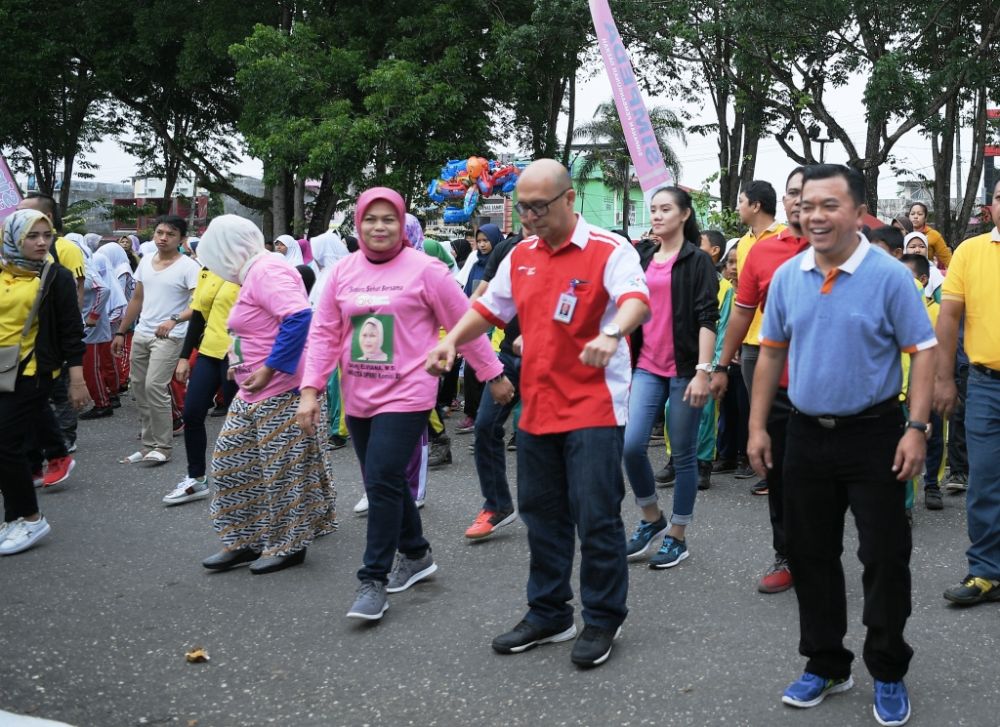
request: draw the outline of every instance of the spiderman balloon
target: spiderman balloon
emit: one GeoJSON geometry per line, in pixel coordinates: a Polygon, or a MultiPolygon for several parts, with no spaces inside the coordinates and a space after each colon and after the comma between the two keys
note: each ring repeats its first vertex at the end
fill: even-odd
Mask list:
{"type": "Polygon", "coordinates": [[[481,199],[497,194],[509,194],[514,191],[521,168],[515,164],[503,164],[495,160],[487,160],[481,157],[471,157],[466,160],[449,160],[441,171],[440,177],[432,181],[428,188],[428,196],[433,202],[445,205],[443,220],[445,224],[463,224],[469,221],[474,215],[481,199]]]}

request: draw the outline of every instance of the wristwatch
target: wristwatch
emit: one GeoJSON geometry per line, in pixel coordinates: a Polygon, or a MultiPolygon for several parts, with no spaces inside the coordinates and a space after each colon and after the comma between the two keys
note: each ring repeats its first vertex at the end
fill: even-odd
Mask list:
{"type": "Polygon", "coordinates": [[[609,323],[601,328],[601,333],[620,341],[623,336],[623,333],[620,327],[614,323],[609,323]]]}
{"type": "Polygon", "coordinates": [[[710,376],[713,372],[713,365],[710,363],[703,363],[695,365],[695,371],[701,371],[710,376]]]}
{"type": "Polygon", "coordinates": [[[930,438],[932,431],[932,425],[928,423],[910,420],[906,422],[906,428],[913,429],[924,433],[925,437],[930,438]]]}
{"type": "Polygon", "coordinates": [[[175,323],[175,324],[180,322],[180,315],[178,314],[172,314],[169,319],[175,323]]]}

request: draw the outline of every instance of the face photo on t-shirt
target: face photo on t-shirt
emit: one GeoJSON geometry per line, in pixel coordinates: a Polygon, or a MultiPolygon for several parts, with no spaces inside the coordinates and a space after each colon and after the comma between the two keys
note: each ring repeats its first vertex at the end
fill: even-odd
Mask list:
{"type": "Polygon", "coordinates": [[[392,315],[363,314],[351,317],[351,323],[353,331],[352,338],[351,361],[361,363],[377,363],[388,364],[393,362],[393,343],[394,319],[392,315]]]}

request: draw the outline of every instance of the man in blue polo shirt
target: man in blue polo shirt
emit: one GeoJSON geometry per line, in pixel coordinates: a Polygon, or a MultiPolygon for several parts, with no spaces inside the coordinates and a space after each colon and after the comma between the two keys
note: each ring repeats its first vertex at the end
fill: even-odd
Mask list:
{"type": "Polygon", "coordinates": [[[906,481],[923,469],[932,391],[934,332],[907,268],[875,250],[859,231],[865,210],[865,182],[857,171],[841,165],[817,165],[804,170],[800,222],[812,246],[778,268],[770,286],[753,389],[748,454],[755,469],[763,476],[773,464],[766,420],[787,358],[789,366],[789,397],[794,408],[788,422],[784,464],[786,544],[800,612],[800,653],[808,658],[805,673],[785,690],[782,702],[795,707],[815,707],[827,695],[850,689],[853,654],[842,645],[847,628],[845,583],[841,562],[845,510],[850,506],[856,521],[863,572],[865,641],[864,660],[875,681],[874,714],[881,725],[903,725],[910,716],[910,705],[903,679],[913,652],[902,636],[911,607],[909,562],[912,543],[904,507],[906,481]],[[900,351],[911,354],[910,421],[905,422],[898,400],[902,379],[900,351]]]}

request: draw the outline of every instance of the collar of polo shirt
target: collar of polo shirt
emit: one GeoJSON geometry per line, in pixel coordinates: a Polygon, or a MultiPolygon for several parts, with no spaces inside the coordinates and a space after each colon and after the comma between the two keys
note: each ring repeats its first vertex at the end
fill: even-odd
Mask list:
{"type": "Polygon", "coordinates": [[[991,241],[1000,243],[1000,227],[995,226],[992,231],[991,236],[991,241]]]}
{"type": "MultiPolygon", "coordinates": [[[[869,250],[871,246],[865,235],[859,232],[860,243],[852,255],[843,263],[836,268],[839,270],[851,274],[855,272],[869,250]]],[[[805,252],[801,261],[800,266],[801,270],[808,271],[817,268],[814,248],[810,246],[805,252]]]]}
{"type": "MultiPolygon", "coordinates": [[[[586,248],[590,234],[589,225],[581,215],[577,212],[576,217],[576,224],[573,232],[569,240],[573,244],[582,249],[586,248]]],[[[545,244],[540,238],[536,238],[535,242],[529,247],[534,250],[541,244],[545,244]]],[[[563,249],[564,245],[560,245],[560,248],[550,249],[553,252],[563,249]]]]}

